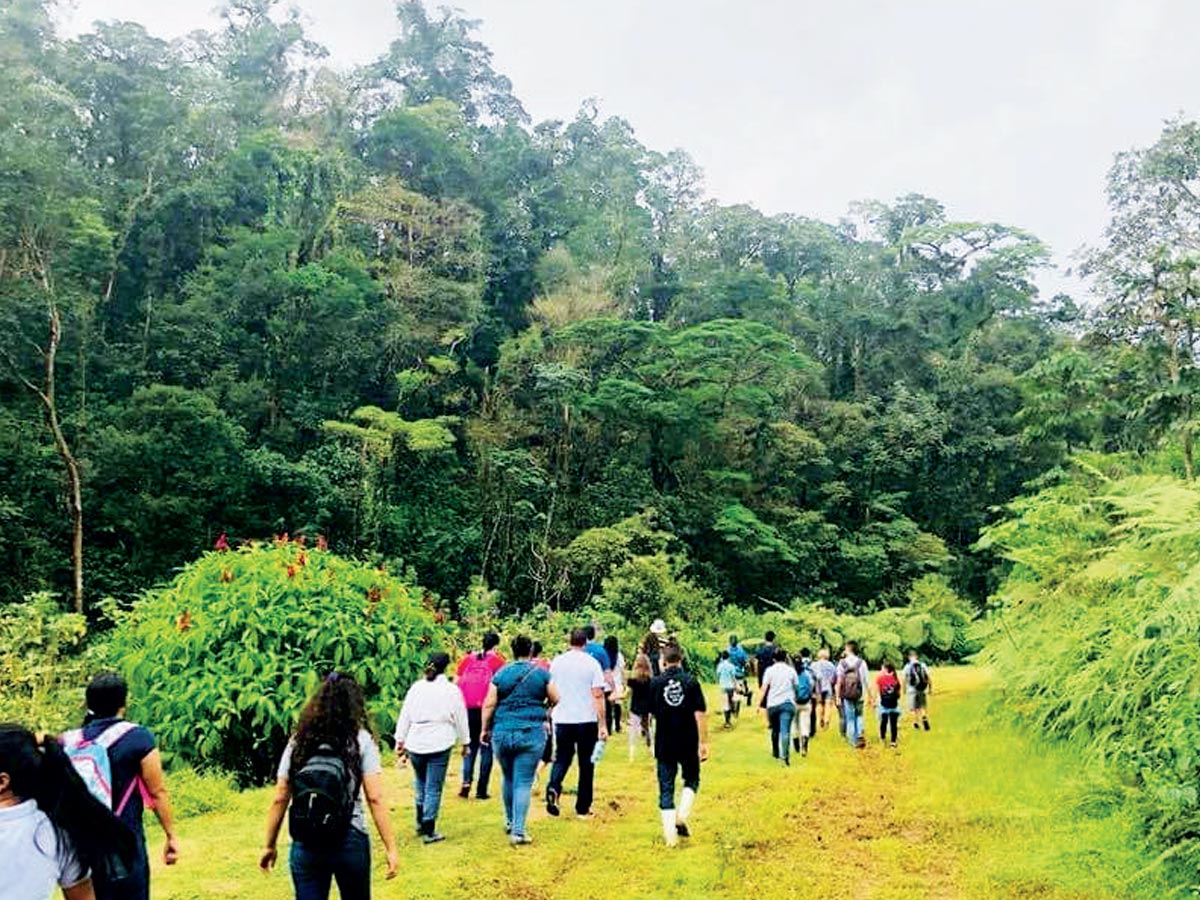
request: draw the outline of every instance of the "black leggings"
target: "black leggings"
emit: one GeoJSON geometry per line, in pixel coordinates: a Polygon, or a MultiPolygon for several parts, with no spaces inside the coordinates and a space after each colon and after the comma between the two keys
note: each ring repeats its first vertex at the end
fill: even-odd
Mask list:
{"type": "Polygon", "coordinates": [[[900,716],[900,711],[884,709],[881,714],[880,727],[880,735],[881,741],[887,741],[887,733],[890,727],[891,738],[891,742],[895,744],[898,740],[898,724],[900,716]]]}
{"type": "Polygon", "coordinates": [[[605,697],[606,721],[606,725],[609,733],[619,733],[621,730],[622,714],[622,707],[620,702],[614,702],[605,697]]]}

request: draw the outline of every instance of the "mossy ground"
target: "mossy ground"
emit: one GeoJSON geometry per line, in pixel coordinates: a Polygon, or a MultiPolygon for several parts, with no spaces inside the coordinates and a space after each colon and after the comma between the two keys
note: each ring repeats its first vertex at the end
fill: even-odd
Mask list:
{"type": "MultiPolygon", "coordinates": [[[[763,718],[745,713],[735,729],[724,733],[713,716],[713,756],[705,767],[690,840],[672,852],[661,844],[653,763],[644,751],[630,764],[622,745],[612,744],[598,772],[596,820],[551,819],[536,805],[531,828],[536,844],[516,851],[506,844],[497,784],[491,801],[460,801],[452,777],[440,826],[449,840],[426,848],[412,835],[409,776],[389,766],[388,785],[401,845],[401,875],[388,883],[377,870],[376,898],[598,898],[731,897],[869,900],[873,898],[1080,898],[1164,898],[1181,892],[1139,847],[1123,810],[1089,800],[1089,779],[1066,748],[1046,746],[1031,736],[998,727],[985,713],[994,687],[985,671],[967,668],[936,672],[932,733],[916,733],[906,721],[898,751],[872,746],[855,754],[833,732],[820,735],[809,757],[784,770],[769,755],[763,718]]],[[[174,869],[155,868],[155,897],[164,900],[291,897],[286,862],[269,877],[255,869],[269,792],[253,791],[221,800],[222,810],[182,820],[183,860],[174,869]]]]}

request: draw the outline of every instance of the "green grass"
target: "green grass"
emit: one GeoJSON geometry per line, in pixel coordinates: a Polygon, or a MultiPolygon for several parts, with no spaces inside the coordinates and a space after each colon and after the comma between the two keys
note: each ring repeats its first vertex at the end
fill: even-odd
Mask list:
{"type": "MultiPolygon", "coordinates": [[[[733,732],[713,731],[713,758],[706,764],[690,842],[670,852],[660,842],[653,763],[644,751],[632,765],[614,742],[598,770],[596,821],[552,820],[537,806],[530,826],[536,845],[515,851],[505,842],[500,801],[460,801],[452,778],[440,826],[449,840],[426,848],[412,835],[408,778],[389,767],[388,785],[401,845],[401,875],[389,883],[377,872],[375,896],[385,898],[505,897],[525,900],[646,897],[869,898],[1165,898],[1183,891],[1150,865],[1120,809],[1096,799],[1089,773],[1079,771],[1069,751],[997,727],[985,712],[991,696],[986,674],[976,669],[937,672],[933,733],[917,733],[906,723],[898,752],[873,747],[856,755],[831,733],[815,740],[811,756],[784,770],[769,757],[763,719],[747,714],[733,732]]],[[[161,900],[291,897],[286,864],[269,877],[255,868],[269,792],[252,791],[209,804],[214,811],[181,822],[184,857],[177,867],[155,871],[155,896],[161,900]]]]}

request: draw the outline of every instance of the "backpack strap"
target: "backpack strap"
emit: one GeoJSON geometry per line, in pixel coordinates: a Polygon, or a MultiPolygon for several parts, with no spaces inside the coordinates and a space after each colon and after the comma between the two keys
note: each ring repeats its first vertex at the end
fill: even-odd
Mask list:
{"type": "Polygon", "coordinates": [[[111,725],[95,739],[95,743],[107,751],[120,740],[132,731],[137,727],[134,723],[122,720],[111,725]]]}
{"type": "Polygon", "coordinates": [[[74,729],[64,733],[60,738],[60,745],[69,750],[77,747],[85,743],[82,729],[74,729]]]}

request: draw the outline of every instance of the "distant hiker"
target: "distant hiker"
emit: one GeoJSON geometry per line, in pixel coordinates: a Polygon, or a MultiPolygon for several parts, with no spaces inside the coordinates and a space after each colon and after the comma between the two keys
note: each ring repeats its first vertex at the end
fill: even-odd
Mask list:
{"type": "Polygon", "coordinates": [[[876,678],[876,699],[880,721],[880,742],[887,742],[887,735],[890,729],[890,747],[895,748],[898,744],[898,724],[901,712],[900,708],[902,688],[894,666],[891,662],[883,662],[881,674],[876,678]]]}
{"type": "Polygon", "coordinates": [[[735,666],[731,660],[729,650],[721,651],[715,673],[722,696],[722,709],[724,717],[724,728],[729,729],[732,724],[732,719],[736,705],[737,679],[735,666]]]}
{"type": "Polygon", "coordinates": [[[648,633],[642,642],[641,649],[647,656],[650,662],[653,675],[657,676],[661,671],[661,658],[662,650],[667,638],[667,629],[665,623],[662,619],[656,619],[651,625],[648,633]]]}
{"type": "Polygon", "coordinates": [[[581,818],[590,818],[594,789],[594,770],[593,753],[598,741],[608,740],[604,718],[604,675],[599,663],[586,652],[587,637],[584,629],[575,629],[570,636],[570,649],[556,658],[551,665],[551,682],[560,695],[552,714],[555,732],[555,759],[546,793],[546,807],[549,815],[560,815],[559,803],[565,778],[574,760],[578,756],[579,776],[576,800],[576,815],[581,818]]]}
{"type": "Polygon", "coordinates": [[[470,733],[470,744],[463,760],[462,773],[462,783],[459,793],[460,798],[469,798],[475,771],[475,762],[479,761],[479,778],[476,793],[477,799],[486,800],[489,796],[489,785],[493,759],[491,748],[480,743],[480,736],[482,728],[482,707],[494,674],[503,667],[505,660],[495,649],[500,644],[500,637],[494,632],[488,632],[483,637],[482,650],[465,656],[458,664],[455,682],[462,693],[467,711],[470,733]]]}
{"type": "Polygon", "coordinates": [[[822,647],[818,652],[818,658],[812,665],[813,672],[817,679],[818,693],[816,700],[819,714],[819,725],[822,730],[829,726],[830,710],[833,705],[833,696],[834,682],[836,677],[837,667],[830,659],[830,653],[828,647],[822,647]]]}
{"type": "Polygon", "coordinates": [[[399,714],[394,734],[397,759],[401,764],[406,756],[412,767],[416,830],[426,844],[439,843],[444,837],[435,830],[444,786],[453,748],[456,742],[461,744],[464,757],[469,752],[470,736],[468,714],[461,692],[444,674],[450,662],[449,655],[438,652],[431,657],[426,667],[423,679],[414,683],[408,691],[399,714]]]}
{"type": "Polygon", "coordinates": [[[749,667],[749,657],[744,648],[740,647],[739,638],[732,634],[729,638],[729,645],[728,650],[729,658],[735,669],[737,693],[734,704],[734,718],[738,717],[740,713],[740,706],[743,701],[748,705],[751,701],[752,696],[747,683],[747,671],[749,667]]]}
{"type": "Polygon", "coordinates": [[[787,652],[781,648],[775,648],[774,660],[763,675],[762,695],[760,704],[766,707],[773,756],[790,766],[790,738],[791,724],[795,714],[798,683],[797,672],[789,661],[787,652]]]}
{"type": "Polygon", "coordinates": [[[654,676],[648,656],[639,652],[635,659],[633,668],[628,676],[629,714],[627,725],[629,756],[630,762],[634,759],[636,744],[643,740],[649,748],[651,740],[651,726],[652,722],[650,684],[654,676]]]}
{"type": "Polygon", "coordinates": [[[755,651],[757,675],[760,689],[763,685],[766,673],[775,662],[776,647],[775,642],[776,634],[772,631],[767,631],[764,636],[764,641],[755,651]]]}
{"type": "Polygon", "coordinates": [[[96,898],[100,900],[146,900],[149,896],[150,869],[143,822],[143,810],[148,806],[153,809],[166,837],[162,857],[165,865],[174,865],[178,859],[179,850],[161,757],[152,734],[146,728],[123,719],[129,689],[119,673],[98,674],[85,689],[87,712],[82,728],[64,734],[61,739],[63,748],[92,791],[133,834],[137,845],[137,857],[131,871],[117,883],[101,871],[94,876],[96,898]],[[97,778],[97,772],[105,773],[106,765],[108,777],[97,778]]]}
{"type": "Polygon", "coordinates": [[[502,669],[495,675],[484,705],[482,741],[491,745],[502,772],[502,792],[506,833],[514,847],[532,843],[526,827],[534,778],[545,745],[547,704],[558,702],[559,694],[548,673],[531,663],[532,642],[528,637],[519,636],[512,641],[513,662],[502,669]]]}
{"type": "Polygon", "coordinates": [[[111,810],[90,792],[57,742],[50,737],[39,742],[31,732],[17,725],[0,725],[0,862],[0,900],[50,900],[57,886],[66,900],[95,900],[93,878],[103,872],[119,873],[137,865],[138,856],[144,854],[131,831],[119,824],[111,810]]]}
{"type": "Polygon", "coordinates": [[[700,684],[681,667],[683,653],[677,643],[669,643],[663,650],[664,671],[651,683],[651,709],[657,723],[655,737],[655,752],[659,790],[659,802],[665,843],[675,847],[678,837],[690,837],[688,822],[700,782],[700,765],[708,757],[706,704],[700,684]],[[682,777],[683,787],[677,807],[675,800],[675,783],[678,775],[682,777]]]}
{"type": "Polygon", "coordinates": [[[843,715],[846,737],[852,747],[861,748],[865,746],[863,710],[869,684],[869,673],[867,665],[858,655],[858,647],[856,642],[848,641],[845,646],[845,655],[838,665],[835,688],[838,703],[843,715]]]}
{"type": "Polygon", "coordinates": [[[930,730],[928,715],[928,696],[932,691],[932,682],[928,667],[921,661],[917,649],[909,650],[908,661],[903,670],[904,681],[907,686],[908,706],[913,715],[913,727],[918,729],[923,727],[926,732],[930,730]]]}
{"type": "Polygon", "coordinates": [[[606,682],[609,689],[606,693],[606,725],[610,734],[620,733],[622,729],[622,705],[626,692],[626,661],[619,648],[618,637],[609,635],[604,641],[604,649],[610,665],[605,671],[606,682]]]}
{"type": "Polygon", "coordinates": [[[601,667],[606,679],[605,692],[606,698],[611,690],[611,679],[612,663],[604,646],[597,638],[597,628],[595,624],[587,624],[583,629],[588,639],[584,650],[596,660],[601,667]]]}
{"type": "Polygon", "coordinates": [[[811,667],[811,653],[806,647],[792,662],[797,674],[796,707],[792,730],[794,750],[807,757],[809,743],[814,732],[816,721],[816,705],[815,698],[818,690],[816,678],[811,667]]]}
{"type": "Polygon", "coordinates": [[[260,868],[268,873],[277,861],[276,843],[283,820],[290,807],[289,828],[292,840],[289,861],[296,900],[328,900],[332,881],[336,881],[341,900],[370,900],[370,843],[367,835],[363,805],[364,794],[386,855],[388,880],[397,875],[398,852],[385,801],[380,753],[369,726],[362,690],[352,676],[334,672],[327,676],[301,712],[296,731],[288,743],[279,764],[275,796],[267,817],[265,845],[260,858],[260,868]]]}

